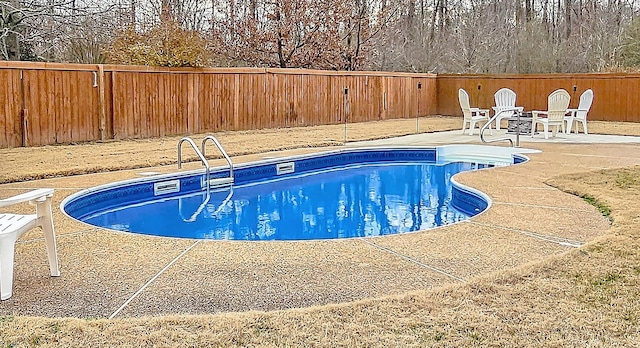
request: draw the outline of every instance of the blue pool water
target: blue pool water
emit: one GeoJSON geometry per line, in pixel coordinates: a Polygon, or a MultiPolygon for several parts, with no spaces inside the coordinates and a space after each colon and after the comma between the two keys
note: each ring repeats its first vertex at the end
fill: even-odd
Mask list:
{"type": "Polygon", "coordinates": [[[170,194],[153,194],[151,186],[158,183],[150,179],[89,190],[67,198],[62,206],[67,214],[88,224],[122,231],[171,237],[230,240],[307,240],[389,235],[428,229],[464,220],[484,210],[488,205],[487,199],[475,192],[452,185],[451,177],[460,172],[494,165],[468,162],[441,163],[433,156],[422,153],[411,153],[392,155],[381,151],[346,156],[324,169],[300,170],[301,166],[315,167],[315,162],[330,163],[335,157],[295,160],[298,172],[282,175],[270,173],[272,164],[237,169],[237,178],[261,175],[245,182],[238,182],[232,187],[213,189],[208,193],[201,188],[202,173],[179,178],[181,190],[170,194]],[[366,162],[358,163],[364,158],[366,162]]]}

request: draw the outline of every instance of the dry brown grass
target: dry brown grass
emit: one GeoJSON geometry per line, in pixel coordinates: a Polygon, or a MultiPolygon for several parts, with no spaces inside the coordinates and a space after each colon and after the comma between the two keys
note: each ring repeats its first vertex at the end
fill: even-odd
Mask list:
{"type": "MultiPolygon", "coordinates": [[[[637,227],[640,220],[640,166],[587,173],[569,174],[547,180],[549,184],[593,201],[604,210],[610,209],[613,225],[609,233],[579,249],[536,263],[478,278],[467,284],[413,292],[402,295],[327,306],[264,313],[256,312],[193,316],[173,316],[116,320],[65,318],[0,317],[0,341],[6,346],[292,346],[518,346],[546,347],[587,346],[636,346],[640,339],[640,253],[637,227]]],[[[590,124],[591,132],[612,133],[611,129],[627,129],[613,124],[590,124]]],[[[630,125],[625,133],[638,134],[639,126],[630,125]]],[[[138,158],[133,165],[158,159],[138,158]]],[[[101,161],[97,161],[80,170],[99,167],[101,161]]],[[[268,150],[263,142],[254,145],[259,149],[268,150]]],[[[124,146],[119,143],[109,143],[103,146],[124,146]]],[[[165,141],[173,147],[176,139],[165,141]]],[[[5,180],[11,180],[11,175],[3,173],[5,180]]],[[[305,137],[317,136],[312,130],[305,137]]],[[[69,147],[75,151],[85,151],[77,147],[69,147]]],[[[104,145],[92,144],[87,147],[104,145]]]]}
{"type": "MultiPolygon", "coordinates": [[[[0,183],[40,179],[48,177],[72,175],[117,170],[148,167],[176,163],[176,145],[180,137],[171,137],[85,143],[80,145],[62,145],[6,149],[0,149],[4,163],[0,168],[0,183]]],[[[230,156],[235,156],[291,149],[340,145],[344,144],[344,125],[327,125],[312,127],[273,129],[216,133],[215,135],[224,146],[230,156]]],[[[357,141],[378,139],[416,133],[416,119],[399,119],[379,122],[347,124],[347,141],[357,141]]],[[[460,119],[452,117],[427,117],[419,119],[420,133],[439,131],[457,129],[460,125],[460,119]]],[[[185,143],[184,152],[187,160],[195,160],[193,153],[185,143]]],[[[205,135],[194,135],[197,144],[205,135]]],[[[213,157],[220,156],[214,148],[210,147],[213,157]]]]}

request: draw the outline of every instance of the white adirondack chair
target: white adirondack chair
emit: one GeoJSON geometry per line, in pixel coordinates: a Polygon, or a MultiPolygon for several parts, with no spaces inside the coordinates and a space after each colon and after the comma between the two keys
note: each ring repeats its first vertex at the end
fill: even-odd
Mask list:
{"type": "MultiPolygon", "coordinates": [[[[553,136],[555,137],[560,126],[564,134],[565,130],[565,123],[564,119],[570,102],[570,95],[565,89],[558,89],[550,94],[548,97],[548,111],[532,111],[532,126],[534,130],[537,123],[543,124],[545,139],[548,139],[548,131],[550,126],[556,127],[553,130],[553,136]]],[[[531,132],[531,136],[533,137],[535,132],[531,132]]]]}
{"type": "Polygon", "coordinates": [[[23,215],[4,213],[0,213],[0,300],[4,300],[9,299],[12,295],[13,276],[15,243],[20,236],[30,229],[40,226],[44,233],[44,237],[46,245],[51,276],[59,276],[60,274],[57,255],[55,234],[52,215],[51,202],[54,189],[37,189],[26,193],[0,200],[0,208],[28,201],[36,206],[36,214],[27,215],[23,215]]]}
{"type": "Polygon", "coordinates": [[[501,125],[501,119],[509,118],[515,115],[517,111],[516,110],[522,111],[524,109],[521,107],[515,108],[516,102],[516,93],[510,89],[506,88],[502,88],[494,94],[495,104],[497,105],[491,108],[494,110],[495,115],[498,115],[496,119],[496,129],[499,130],[501,125]],[[500,112],[508,109],[517,109],[511,112],[500,112]]]}
{"type": "MultiPolygon", "coordinates": [[[[481,109],[474,107],[470,107],[469,97],[467,93],[464,89],[460,88],[459,91],[459,101],[463,114],[463,120],[462,133],[464,133],[467,123],[469,124],[469,135],[473,135],[473,133],[476,123],[481,122],[485,122],[489,120],[489,109],[481,109]]],[[[491,128],[489,125],[489,129],[491,132],[491,128]]]]}
{"type": "MultiPolygon", "coordinates": [[[[583,92],[580,98],[579,104],[577,109],[567,109],[572,114],[564,118],[567,124],[566,132],[570,134],[574,122],[582,122],[583,130],[584,134],[588,134],[587,125],[587,114],[589,111],[593,101],[593,92],[591,89],[587,89],[587,90],[583,92]]],[[[575,134],[578,134],[579,128],[577,123],[576,124],[575,134]]]]}

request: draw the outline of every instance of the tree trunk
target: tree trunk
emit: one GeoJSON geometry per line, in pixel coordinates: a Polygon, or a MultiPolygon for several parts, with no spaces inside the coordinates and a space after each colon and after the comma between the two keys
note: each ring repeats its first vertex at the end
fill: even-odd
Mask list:
{"type": "Polygon", "coordinates": [[[571,20],[572,0],[565,0],[565,38],[567,38],[568,39],[571,35],[572,25],[571,20]]]}

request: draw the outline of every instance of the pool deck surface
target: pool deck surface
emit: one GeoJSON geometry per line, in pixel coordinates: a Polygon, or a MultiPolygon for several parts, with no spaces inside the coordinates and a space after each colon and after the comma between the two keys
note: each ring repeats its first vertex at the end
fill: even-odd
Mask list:
{"type": "MultiPolygon", "coordinates": [[[[67,196],[82,189],[119,180],[139,177],[142,172],[174,172],[176,166],[167,166],[30,181],[0,185],[0,197],[6,197],[32,188],[55,187],[54,212],[61,277],[50,278],[42,233],[38,229],[27,233],[16,244],[13,298],[0,302],[0,315],[95,318],[155,316],[171,314],[199,314],[258,310],[263,311],[321,305],[403,293],[409,291],[465,282],[489,273],[511,268],[571,250],[598,237],[608,230],[609,222],[581,198],[565,193],[545,184],[545,180],[557,175],[636,165],[640,164],[640,137],[561,134],[548,140],[522,136],[520,147],[541,150],[527,155],[532,160],[520,165],[463,173],[455,179],[489,195],[494,202],[490,209],[468,221],[431,230],[394,236],[322,241],[268,242],[216,241],[164,238],[117,232],[96,228],[73,221],[60,213],[59,204],[67,196]]],[[[347,143],[347,147],[404,145],[425,146],[448,144],[481,144],[478,136],[463,135],[458,131],[420,134],[374,141],[347,143]]],[[[246,162],[272,157],[314,152],[337,147],[317,149],[304,149],[235,157],[234,162],[246,162]]],[[[30,213],[33,208],[26,205],[17,208],[30,213]]],[[[190,164],[186,169],[198,168],[198,164],[190,164]]],[[[507,146],[506,141],[493,146],[507,146]]]]}

